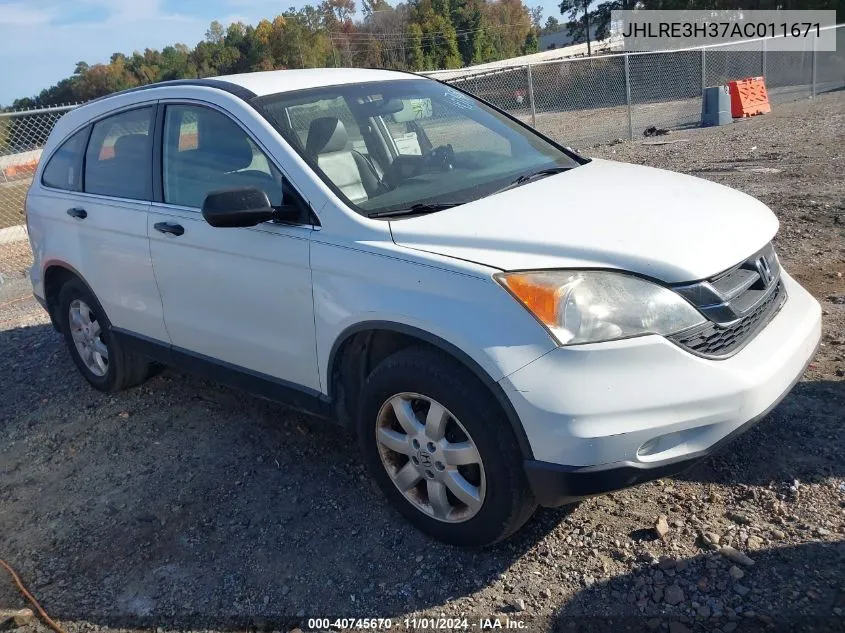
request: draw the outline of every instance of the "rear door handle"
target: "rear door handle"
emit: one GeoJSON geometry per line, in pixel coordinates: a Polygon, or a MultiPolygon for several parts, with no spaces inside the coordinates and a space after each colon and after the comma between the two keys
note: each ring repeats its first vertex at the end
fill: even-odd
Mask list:
{"type": "Polygon", "coordinates": [[[87,216],[87,212],[85,209],[76,207],[78,208],[71,208],[66,210],[68,215],[77,219],[85,219],[87,216]]]}
{"type": "Polygon", "coordinates": [[[180,225],[175,223],[163,222],[158,223],[154,224],[154,229],[162,233],[171,234],[176,236],[180,236],[184,234],[184,228],[180,225]]]}

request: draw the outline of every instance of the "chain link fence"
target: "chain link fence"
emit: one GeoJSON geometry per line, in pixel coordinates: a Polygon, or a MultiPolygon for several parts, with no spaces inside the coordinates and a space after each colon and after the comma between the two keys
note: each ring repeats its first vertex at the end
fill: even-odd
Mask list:
{"type": "MultiPolygon", "coordinates": [[[[473,71],[470,67],[459,77],[451,70],[445,80],[500,107],[558,141],[579,148],[606,142],[640,137],[647,127],[680,129],[699,125],[702,88],[752,76],[764,76],[772,104],[816,96],[820,93],[845,88],[845,25],[837,26],[837,51],[815,51],[811,39],[802,52],[751,50],[747,43],[678,51],[618,54],[563,59],[527,64],[516,58],[511,65],[499,65],[495,70],[473,71]]],[[[0,276],[23,275],[32,261],[24,226],[23,202],[44,144],[56,121],[75,105],[0,114],[0,276]]],[[[437,72],[427,74],[436,78],[437,72]]]]}
{"type": "Polygon", "coordinates": [[[32,262],[25,226],[24,211],[24,200],[45,143],[57,120],[66,112],[76,106],[71,105],[59,107],[0,113],[0,278],[23,276],[32,262]]]}
{"type": "Polygon", "coordinates": [[[702,89],[749,77],[764,76],[770,100],[775,105],[845,87],[845,24],[836,28],[837,51],[815,51],[812,38],[808,40],[803,51],[769,51],[749,43],[741,43],[667,52],[624,53],[586,57],[572,57],[526,64],[517,57],[510,66],[480,71],[468,67],[460,77],[453,71],[436,71],[426,74],[462,88],[487,100],[557,140],[576,147],[583,147],[616,140],[637,138],[649,127],[681,129],[700,125],[702,89]]]}

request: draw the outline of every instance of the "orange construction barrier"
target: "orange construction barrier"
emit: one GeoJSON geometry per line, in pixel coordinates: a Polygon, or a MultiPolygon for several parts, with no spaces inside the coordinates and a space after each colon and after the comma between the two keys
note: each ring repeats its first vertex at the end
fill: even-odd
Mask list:
{"type": "Polygon", "coordinates": [[[772,112],[763,76],[728,82],[731,100],[731,109],[733,118],[747,117],[772,112]]]}
{"type": "Polygon", "coordinates": [[[2,170],[2,174],[7,180],[11,180],[23,178],[33,175],[37,167],[38,161],[34,160],[26,163],[10,166],[2,170]]]}

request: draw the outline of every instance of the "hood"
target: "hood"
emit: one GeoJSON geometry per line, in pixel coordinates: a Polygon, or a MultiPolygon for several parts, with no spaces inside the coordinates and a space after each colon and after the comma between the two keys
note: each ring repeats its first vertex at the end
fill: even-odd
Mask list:
{"type": "Polygon", "coordinates": [[[778,230],[778,221],[768,207],[749,195],[703,179],[654,168],[596,159],[580,167],[451,209],[419,217],[390,221],[393,238],[398,245],[466,260],[504,270],[594,267],[619,269],[639,273],[671,283],[704,279],[739,263],[769,242],[778,230]]]}

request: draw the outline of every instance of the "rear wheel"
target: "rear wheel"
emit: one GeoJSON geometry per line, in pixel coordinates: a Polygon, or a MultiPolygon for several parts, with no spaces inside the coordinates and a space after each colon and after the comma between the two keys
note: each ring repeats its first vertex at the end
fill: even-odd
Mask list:
{"type": "Polygon", "coordinates": [[[508,537],[524,524],[537,506],[525,480],[520,451],[506,419],[482,384],[464,368],[446,355],[425,348],[407,348],[386,359],[371,374],[364,385],[358,423],[358,436],[369,470],[390,502],[419,529],[440,540],[459,545],[488,545],[508,537]]]}
{"type": "Polygon", "coordinates": [[[113,392],[139,384],[147,378],[152,368],[148,361],[125,349],[112,333],[110,323],[96,298],[84,284],[77,279],[71,279],[62,286],[58,300],[59,318],[66,344],[75,363],[82,374],[90,384],[100,391],[113,392]]]}

